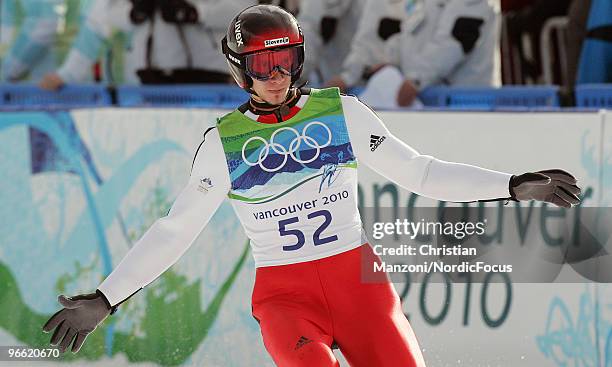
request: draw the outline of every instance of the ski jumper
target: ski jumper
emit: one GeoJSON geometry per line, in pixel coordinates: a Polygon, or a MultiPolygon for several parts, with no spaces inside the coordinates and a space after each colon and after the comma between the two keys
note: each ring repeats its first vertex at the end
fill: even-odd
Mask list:
{"type": "Polygon", "coordinates": [[[445,201],[472,201],[510,197],[509,182],[511,175],[464,164],[446,162],[419,153],[392,135],[373,111],[353,97],[341,95],[337,88],[305,91],[299,98],[298,104],[291,107],[289,117],[282,122],[256,121],[251,114],[236,110],[222,117],[214,128],[210,128],[196,154],[189,182],[179,195],[167,216],[158,220],[132,248],[117,267],[98,288],[112,306],[116,306],[153,281],[180,258],[199,234],[223,200],[228,197],[250,241],[257,270],[252,300],[254,316],[260,323],[265,346],[278,366],[337,366],[338,362],[330,350],[334,341],[352,366],[424,366],[423,357],[391,283],[366,284],[361,281],[361,263],[380,260],[372,252],[363,233],[357,203],[357,164],[366,164],[391,181],[417,194],[445,201]]]}

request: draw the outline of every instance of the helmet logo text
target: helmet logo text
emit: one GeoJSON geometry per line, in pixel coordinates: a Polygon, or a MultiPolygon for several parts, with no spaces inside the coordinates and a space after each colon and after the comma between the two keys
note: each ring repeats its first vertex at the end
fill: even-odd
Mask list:
{"type": "Polygon", "coordinates": [[[241,61],[232,55],[228,53],[228,55],[227,56],[233,61],[239,65],[241,65],[241,61]]]}
{"type": "Polygon", "coordinates": [[[235,25],[235,36],[238,47],[244,45],[242,37],[241,28],[241,20],[238,20],[235,25]]]}
{"type": "Polygon", "coordinates": [[[271,47],[278,46],[282,45],[289,44],[289,37],[284,37],[282,38],[273,39],[269,40],[265,40],[264,45],[266,47],[271,47]]]}

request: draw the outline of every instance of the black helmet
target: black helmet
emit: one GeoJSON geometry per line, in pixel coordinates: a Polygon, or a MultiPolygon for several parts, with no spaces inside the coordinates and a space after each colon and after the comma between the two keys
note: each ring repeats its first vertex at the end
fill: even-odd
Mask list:
{"type": "Polygon", "coordinates": [[[232,75],[239,86],[252,94],[252,78],[266,80],[270,70],[280,70],[292,76],[292,84],[299,79],[303,68],[304,58],[304,37],[295,17],[285,10],[277,6],[271,5],[255,5],[245,9],[232,20],[222,41],[222,50],[225,56],[232,75]]]}

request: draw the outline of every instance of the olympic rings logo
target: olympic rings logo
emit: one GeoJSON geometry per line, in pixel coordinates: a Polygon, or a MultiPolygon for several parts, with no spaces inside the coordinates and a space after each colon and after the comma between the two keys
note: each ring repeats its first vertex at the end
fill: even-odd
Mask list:
{"type": "Polygon", "coordinates": [[[296,162],[304,164],[312,162],[319,157],[321,149],[331,145],[332,134],[330,129],[324,123],[317,121],[313,121],[305,126],[301,134],[295,129],[291,127],[284,127],[274,131],[270,138],[270,143],[260,136],[255,136],[248,139],[244,144],[242,148],[242,157],[244,162],[250,166],[258,166],[263,170],[267,172],[275,172],[281,169],[286,163],[289,156],[296,162]],[[317,125],[323,127],[327,133],[327,141],[320,145],[315,139],[307,135],[309,127],[317,125]],[[258,155],[258,159],[254,162],[248,160],[245,154],[247,146],[254,141],[260,141],[264,144],[258,155]],[[296,136],[290,143],[287,149],[282,144],[275,142],[275,136],[284,131],[288,131],[296,136]],[[316,151],[312,158],[306,159],[301,159],[295,155],[303,142],[308,147],[316,149],[316,151]],[[264,165],[264,161],[269,157],[270,150],[283,157],[282,162],[276,167],[271,168],[264,165]]]}

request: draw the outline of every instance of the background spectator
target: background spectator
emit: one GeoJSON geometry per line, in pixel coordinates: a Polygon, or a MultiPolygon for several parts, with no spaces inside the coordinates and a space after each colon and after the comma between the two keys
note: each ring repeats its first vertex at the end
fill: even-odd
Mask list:
{"type": "Polygon", "coordinates": [[[1,59],[0,76],[3,81],[15,82],[39,78],[47,72],[56,68],[63,56],[62,43],[67,41],[71,34],[78,19],[79,9],[75,6],[78,2],[68,2],[61,0],[26,1],[22,0],[2,0],[0,4],[0,55],[1,59]]]}
{"type": "Polygon", "coordinates": [[[384,42],[390,37],[400,31],[400,25],[404,12],[403,1],[391,0],[366,0],[358,26],[357,31],[353,39],[349,53],[343,63],[342,70],[340,74],[333,77],[326,82],[326,86],[336,86],[344,90],[364,82],[364,77],[371,73],[371,67],[384,62],[384,42]]]}
{"type": "Polygon", "coordinates": [[[40,83],[41,87],[48,89],[56,89],[65,83],[81,83],[87,79],[91,69],[100,58],[103,51],[109,51],[103,59],[103,65],[107,66],[101,71],[106,81],[123,82],[125,78],[123,74],[125,53],[127,46],[127,40],[115,46],[111,40],[114,32],[129,29],[129,12],[131,8],[131,2],[123,0],[93,0],[92,5],[83,21],[81,22],[79,32],[64,62],[55,72],[51,72],[44,76],[40,83]],[[119,68],[115,74],[111,72],[111,63],[119,64],[119,68]],[[115,52],[110,52],[111,48],[115,52]]]}
{"type": "Polygon", "coordinates": [[[232,16],[244,8],[256,4],[255,0],[167,0],[136,0],[129,2],[122,0],[95,0],[96,2],[88,16],[84,27],[72,49],[66,63],[54,74],[47,75],[40,85],[51,90],[66,82],[78,82],[84,70],[94,63],[98,54],[115,27],[129,33],[123,80],[130,84],[155,84],[220,83],[229,81],[225,59],[220,52],[220,41],[232,16]]]}
{"type": "Polygon", "coordinates": [[[401,33],[392,36],[385,44],[387,60],[391,65],[398,65],[406,79],[400,89],[397,102],[401,106],[411,105],[420,89],[433,85],[474,86],[498,86],[501,82],[500,73],[499,38],[500,10],[495,1],[479,0],[456,0],[442,3],[431,1],[417,1],[408,3],[404,12],[408,15],[402,23],[401,33]]]}
{"type": "Polygon", "coordinates": [[[316,85],[320,84],[341,72],[343,62],[348,54],[365,4],[365,0],[308,0],[303,3],[298,18],[308,46],[305,61],[303,75],[316,85]]]}

